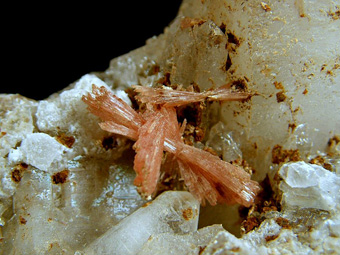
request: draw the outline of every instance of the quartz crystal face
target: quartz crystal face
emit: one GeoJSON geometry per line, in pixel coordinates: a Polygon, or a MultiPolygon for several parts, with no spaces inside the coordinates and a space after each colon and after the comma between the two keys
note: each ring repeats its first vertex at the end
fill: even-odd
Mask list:
{"type": "MultiPolygon", "coordinates": [[[[0,95],[0,254],[163,254],[170,251],[174,254],[291,254],[338,254],[340,249],[340,210],[339,205],[340,175],[340,33],[340,2],[333,0],[316,1],[302,0],[273,1],[199,0],[184,0],[177,16],[161,35],[149,39],[144,46],[112,60],[107,70],[101,73],[87,74],[61,91],[44,100],[36,101],[17,95],[0,95]],[[154,200],[146,201],[139,193],[134,183],[136,175],[133,168],[134,154],[132,149],[134,133],[124,136],[105,131],[97,124],[102,121],[89,111],[81,98],[92,92],[92,86],[102,87],[136,110],[142,112],[150,98],[138,95],[145,102],[140,103],[132,85],[139,85],[139,91],[162,88],[180,91],[188,91],[210,95],[226,83],[231,89],[251,95],[247,100],[224,102],[203,101],[177,110],[177,121],[186,125],[179,138],[192,153],[203,150],[234,166],[241,168],[244,174],[259,182],[262,188],[251,207],[220,205],[203,207],[187,189],[183,180],[174,172],[171,158],[162,158],[163,150],[158,151],[163,165],[159,176],[167,181],[153,183],[162,195],[154,194],[154,200]]],[[[184,161],[202,162],[188,153],[184,161]]],[[[141,165],[154,166],[144,158],[141,165]]],[[[191,191],[198,190],[201,186],[191,185],[191,191]]]]}

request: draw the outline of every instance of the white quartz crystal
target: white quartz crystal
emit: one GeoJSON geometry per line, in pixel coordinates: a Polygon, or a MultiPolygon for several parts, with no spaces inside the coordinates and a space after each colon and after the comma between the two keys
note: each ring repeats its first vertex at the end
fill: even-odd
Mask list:
{"type": "Polygon", "coordinates": [[[46,170],[50,167],[52,163],[57,161],[61,161],[64,155],[68,149],[59,143],[52,137],[44,133],[35,133],[28,135],[24,138],[18,151],[14,150],[10,152],[9,156],[8,156],[10,163],[15,163],[23,161],[41,170],[46,170]],[[16,155],[22,155],[22,158],[16,155]]]}
{"type": "MultiPolygon", "coordinates": [[[[139,209],[131,215],[112,228],[85,249],[84,254],[137,254],[145,242],[154,235],[162,233],[186,234],[196,230],[198,223],[199,203],[189,192],[165,192],[152,202],[139,209]]],[[[162,250],[166,253],[168,251],[162,250]]]]}
{"type": "Polygon", "coordinates": [[[300,208],[314,208],[329,211],[333,211],[337,208],[339,208],[340,198],[340,177],[333,173],[317,165],[313,165],[302,162],[285,164],[279,171],[279,175],[283,178],[279,188],[283,191],[283,203],[288,207],[298,206],[300,208]]]}
{"type": "Polygon", "coordinates": [[[239,1],[235,0],[183,0],[178,15],[162,34],[148,40],[145,46],[112,60],[106,72],[85,75],[62,91],[38,102],[18,95],[0,95],[0,254],[217,254],[340,254],[340,113],[340,15],[340,2],[336,0],[239,1]],[[223,160],[243,162],[256,180],[263,181],[267,175],[273,192],[269,200],[250,208],[247,216],[243,215],[244,207],[223,205],[200,207],[188,192],[165,192],[149,204],[142,207],[145,202],[138,193],[134,184],[132,143],[120,136],[115,136],[100,129],[97,117],[90,113],[81,98],[90,91],[93,84],[105,87],[131,105],[130,100],[124,90],[132,85],[153,86],[167,77],[167,82],[185,87],[196,83],[202,91],[230,83],[237,89],[244,89],[254,95],[246,102],[208,103],[206,113],[203,117],[207,137],[197,147],[210,146],[223,160]],[[251,224],[251,216],[258,220],[249,233],[239,226],[243,220],[251,224]],[[269,210],[260,210],[267,202],[269,210]]]}
{"type": "Polygon", "coordinates": [[[220,225],[213,225],[208,227],[202,228],[195,232],[186,234],[164,233],[153,236],[151,236],[138,253],[138,255],[143,255],[152,254],[156,255],[167,254],[199,254],[204,248],[219,232],[224,231],[223,227],[220,225]]]}

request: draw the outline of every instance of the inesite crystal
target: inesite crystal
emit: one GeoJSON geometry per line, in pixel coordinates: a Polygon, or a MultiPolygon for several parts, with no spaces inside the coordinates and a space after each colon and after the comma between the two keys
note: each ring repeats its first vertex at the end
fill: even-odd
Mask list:
{"type": "Polygon", "coordinates": [[[82,98],[88,106],[89,111],[101,118],[103,122],[99,124],[103,130],[128,137],[136,142],[133,147],[136,153],[134,164],[134,169],[137,175],[134,182],[142,196],[148,198],[155,194],[160,175],[163,153],[164,151],[173,155],[186,185],[190,192],[204,205],[206,200],[212,205],[219,203],[233,204],[237,203],[248,207],[252,205],[260,188],[257,182],[250,179],[250,175],[241,168],[224,161],[208,152],[186,144],[181,140],[185,124],[180,125],[177,120],[176,107],[195,102],[215,100],[224,101],[245,100],[251,97],[249,93],[234,90],[227,85],[214,90],[210,90],[200,93],[187,91],[175,90],[168,88],[156,88],[137,86],[132,86],[138,94],[135,98],[146,105],[146,110],[142,113],[136,111],[127,104],[104,87],[98,87],[93,84],[92,92],[82,98]]]}

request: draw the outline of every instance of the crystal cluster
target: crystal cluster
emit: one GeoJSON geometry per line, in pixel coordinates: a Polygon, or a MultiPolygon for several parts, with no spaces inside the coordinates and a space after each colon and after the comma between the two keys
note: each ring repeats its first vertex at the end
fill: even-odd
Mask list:
{"type": "MultiPolygon", "coordinates": [[[[59,93],[39,102],[17,95],[0,95],[0,254],[165,254],[339,254],[340,232],[340,180],[340,94],[339,1],[288,0],[284,1],[184,0],[177,16],[161,35],[149,39],[145,46],[112,60],[106,72],[85,75],[59,93]],[[92,85],[104,88],[131,106],[136,102],[130,86],[139,85],[146,90],[151,87],[186,88],[192,86],[205,96],[177,118],[187,119],[187,128],[183,132],[191,150],[205,150],[244,170],[264,188],[251,208],[221,205],[201,207],[190,193],[182,191],[164,192],[149,204],[139,194],[133,183],[134,178],[132,142],[127,138],[102,130],[98,124],[101,120],[89,111],[81,97],[92,92],[92,85]],[[208,102],[214,90],[226,85],[253,96],[245,102],[208,102]]],[[[163,187],[172,187],[170,181],[163,183],[163,187]]],[[[161,91],[155,98],[163,100],[161,91]]]]}
{"type": "Polygon", "coordinates": [[[142,114],[136,111],[123,101],[103,87],[99,88],[94,85],[91,93],[83,97],[83,101],[89,106],[89,110],[104,121],[98,125],[104,130],[116,134],[126,136],[133,140],[137,140],[134,146],[136,153],[134,164],[134,169],[137,175],[134,181],[140,192],[144,197],[149,197],[156,192],[157,184],[160,178],[160,171],[164,149],[173,159],[173,168],[178,167],[187,187],[194,196],[204,205],[207,199],[212,206],[218,203],[234,204],[238,203],[248,207],[253,204],[257,193],[260,189],[258,184],[250,179],[250,175],[242,169],[222,160],[217,156],[184,143],[181,136],[186,126],[186,119],[180,127],[175,107],[190,102],[200,101],[205,98],[218,98],[224,100],[233,100],[243,98],[245,93],[234,92],[228,88],[221,88],[203,93],[198,93],[168,89],[137,88],[137,92],[142,93],[135,98],[145,102],[147,110],[142,114]],[[157,97],[159,101],[152,99],[157,97]],[[161,100],[166,101],[161,104],[161,100]]]}

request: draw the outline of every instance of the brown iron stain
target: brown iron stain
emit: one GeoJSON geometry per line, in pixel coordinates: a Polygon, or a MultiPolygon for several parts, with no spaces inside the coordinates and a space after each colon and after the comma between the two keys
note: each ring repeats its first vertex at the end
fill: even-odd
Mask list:
{"type": "Polygon", "coordinates": [[[280,208],[280,203],[275,198],[275,193],[272,188],[268,175],[267,175],[265,179],[260,183],[262,190],[259,194],[256,203],[256,211],[261,213],[265,213],[269,211],[278,211],[282,208],[280,208]]]}
{"type": "Polygon", "coordinates": [[[267,175],[265,179],[260,183],[261,188],[262,188],[255,201],[255,204],[250,208],[240,207],[239,212],[240,217],[245,219],[241,224],[242,229],[243,233],[247,233],[252,230],[259,226],[263,221],[265,219],[264,215],[270,211],[281,211],[280,201],[275,197],[275,193],[272,188],[268,175],[267,175]]]}
{"type": "Polygon", "coordinates": [[[181,26],[180,24],[181,29],[190,28],[188,27],[193,28],[195,26],[199,26],[205,23],[207,21],[202,19],[196,18],[194,18],[186,17],[181,20],[181,26]]]}
{"type": "Polygon", "coordinates": [[[206,146],[203,148],[203,150],[208,152],[213,155],[218,156],[218,154],[213,148],[206,146]]]}
{"type": "Polygon", "coordinates": [[[281,164],[279,163],[294,161],[292,162],[300,161],[301,159],[299,151],[297,149],[295,150],[289,149],[291,150],[286,150],[280,145],[275,145],[272,150],[272,163],[277,164],[281,164]]]}
{"type": "Polygon", "coordinates": [[[239,38],[234,34],[230,31],[227,32],[228,39],[228,43],[235,44],[236,46],[240,46],[241,43],[239,38]]]}
{"type": "Polygon", "coordinates": [[[170,87],[171,85],[170,75],[172,75],[168,72],[166,73],[165,74],[165,75],[157,81],[157,83],[162,84],[162,85],[170,87]]]}
{"type": "Polygon", "coordinates": [[[197,254],[201,255],[204,251],[206,247],[207,246],[199,246],[199,253],[197,254]]]}
{"type": "Polygon", "coordinates": [[[155,65],[152,65],[148,72],[148,76],[151,76],[159,73],[160,71],[160,66],[157,64],[153,64],[155,65]]]}
{"type": "Polygon", "coordinates": [[[278,238],[279,235],[277,234],[278,235],[274,235],[266,236],[265,238],[266,242],[272,241],[278,238]]]}
{"type": "Polygon", "coordinates": [[[240,247],[234,246],[236,247],[232,247],[230,250],[230,251],[235,252],[239,252],[241,250],[240,247]]]}
{"type": "Polygon", "coordinates": [[[265,66],[260,72],[267,77],[271,74],[272,71],[271,68],[269,68],[267,64],[265,66]]]}
{"type": "Polygon", "coordinates": [[[266,3],[265,2],[261,2],[261,5],[262,9],[266,11],[266,12],[271,11],[271,10],[270,6],[266,3]]]}
{"type": "Polygon", "coordinates": [[[27,220],[21,216],[19,216],[19,220],[20,224],[25,225],[27,222],[27,220]]]}
{"type": "Polygon", "coordinates": [[[334,76],[334,74],[332,70],[328,70],[326,73],[327,75],[334,76]]]}
{"type": "Polygon", "coordinates": [[[255,169],[252,168],[246,160],[242,159],[237,159],[229,162],[232,163],[230,164],[237,166],[238,166],[244,169],[244,171],[251,175],[255,172],[255,169]]]}
{"type": "Polygon", "coordinates": [[[23,173],[28,167],[29,166],[25,163],[21,163],[17,165],[13,170],[11,174],[11,178],[14,182],[19,183],[21,181],[23,173]]]}
{"type": "Polygon", "coordinates": [[[284,87],[281,82],[274,81],[276,82],[273,83],[276,89],[279,89],[284,90],[284,87]]]}
{"type": "Polygon", "coordinates": [[[204,139],[205,135],[205,134],[204,130],[200,127],[196,127],[194,133],[195,142],[196,141],[202,141],[204,139]]]}
{"type": "Polygon", "coordinates": [[[291,132],[294,132],[297,126],[295,123],[289,123],[288,126],[288,130],[291,130],[291,132]]]}
{"type": "Polygon", "coordinates": [[[314,164],[321,166],[326,169],[330,171],[333,171],[333,168],[331,164],[327,163],[325,158],[319,155],[315,157],[309,161],[309,163],[314,164]]]}
{"type": "Polygon", "coordinates": [[[57,173],[52,176],[52,182],[55,184],[62,184],[66,182],[69,174],[69,170],[66,169],[62,171],[57,173]]]}
{"type": "Polygon", "coordinates": [[[231,67],[232,66],[232,62],[230,56],[230,54],[228,54],[228,57],[225,65],[223,69],[224,71],[228,71],[231,67]]]}
{"type": "Polygon", "coordinates": [[[21,181],[22,177],[21,175],[21,171],[20,171],[17,169],[16,169],[12,171],[12,175],[11,177],[13,181],[17,183],[21,181]]]}
{"type": "Polygon", "coordinates": [[[243,79],[237,79],[239,80],[232,81],[231,86],[233,88],[238,91],[242,91],[244,92],[248,91],[248,87],[246,81],[243,79]]]}
{"type": "Polygon", "coordinates": [[[152,203],[152,201],[148,201],[150,202],[146,202],[146,203],[142,205],[142,207],[146,207],[152,203]]]}
{"type": "Polygon", "coordinates": [[[265,201],[263,204],[262,212],[264,213],[272,211],[278,211],[278,207],[277,209],[276,205],[272,204],[272,202],[270,201],[265,201]]]}
{"type": "Polygon", "coordinates": [[[189,220],[191,220],[194,216],[194,214],[192,208],[189,208],[182,210],[182,215],[184,219],[188,221],[189,220]]]}
{"type": "Polygon", "coordinates": [[[308,94],[308,90],[306,89],[302,92],[304,95],[308,94]]]}
{"type": "Polygon", "coordinates": [[[336,7],[338,8],[338,10],[334,11],[330,11],[327,13],[329,17],[330,17],[334,20],[336,20],[340,19],[340,10],[339,10],[340,7],[336,7]]]}
{"type": "Polygon", "coordinates": [[[276,98],[278,103],[280,103],[286,100],[287,97],[286,96],[283,91],[276,93],[276,98]]]}
{"type": "Polygon", "coordinates": [[[75,138],[72,136],[68,136],[64,133],[62,133],[58,135],[55,138],[59,143],[69,148],[73,148],[72,147],[75,141],[75,138]]]}
{"type": "Polygon", "coordinates": [[[276,219],[276,223],[280,226],[285,229],[290,229],[292,228],[289,222],[290,221],[286,219],[281,217],[279,217],[276,219]]]}
{"type": "Polygon", "coordinates": [[[241,112],[239,111],[235,111],[234,109],[233,114],[234,118],[235,117],[241,114],[241,112]]]}
{"type": "Polygon", "coordinates": [[[259,226],[261,222],[256,218],[258,217],[252,216],[251,216],[246,219],[246,220],[241,223],[242,228],[244,229],[245,233],[247,233],[253,230],[259,226]]]}
{"type": "Polygon", "coordinates": [[[224,35],[226,32],[226,24],[224,23],[222,23],[219,27],[223,33],[224,35]]]}
{"type": "Polygon", "coordinates": [[[340,137],[336,135],[333,136],[333,137],[329,139],[328,144],[329,147],[335,146],[339,144],[340,142],[340,137]]]}

